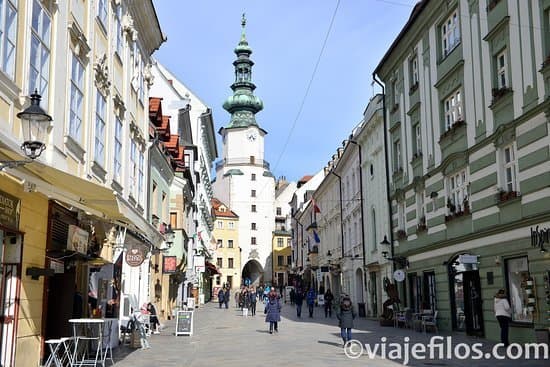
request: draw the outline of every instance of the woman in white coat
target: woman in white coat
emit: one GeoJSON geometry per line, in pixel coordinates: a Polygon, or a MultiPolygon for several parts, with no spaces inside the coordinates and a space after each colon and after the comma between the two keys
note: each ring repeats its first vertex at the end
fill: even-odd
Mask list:
{"type": "Polygon", "coordinates": [[[502,342],[506,348],[509,344],[508,332],[509,330],[509,324],[511,320],[511,309],[510,305],[506,296],[506,292],[504,289],[500,289],[495,296],[494,305],[495,315],[498,321],[501,331],[501,344],[502,342]]]}

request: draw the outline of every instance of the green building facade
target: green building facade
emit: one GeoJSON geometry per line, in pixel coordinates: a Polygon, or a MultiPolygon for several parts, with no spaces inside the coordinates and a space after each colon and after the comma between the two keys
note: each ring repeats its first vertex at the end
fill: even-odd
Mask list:
{"type": "Polygon", "coordinates": [[[428,309],[438,312],[437,321],[440,330],[462,332],[495,340],[499,340],[499,327],[494,314],[494,294],[501,288],[506,289],[513,309],[513,319],[510,332],[512,342],[532,341],[548,332],[550,325],[550,239],[550,1],[423,0],[416,5],[408,21],[375,70],[375,74],[385,85],[387,130],[391,183],[390,188],[395,256],[407,259],[396,266],[405,266],[407,277],[399,285],[401,303],[418,311],[428,309]]]}

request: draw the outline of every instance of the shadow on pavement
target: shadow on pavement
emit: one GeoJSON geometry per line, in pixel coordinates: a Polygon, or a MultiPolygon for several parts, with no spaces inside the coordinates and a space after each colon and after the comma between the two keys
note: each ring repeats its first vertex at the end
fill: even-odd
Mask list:
{"type": "Polygon", "coordinates": [[[318,340],[319,345],[320,344],[324,344],[332,346],[339,347],[341,348],[342,347],[342,343],[331,342],[331,341],[318,340]]]}

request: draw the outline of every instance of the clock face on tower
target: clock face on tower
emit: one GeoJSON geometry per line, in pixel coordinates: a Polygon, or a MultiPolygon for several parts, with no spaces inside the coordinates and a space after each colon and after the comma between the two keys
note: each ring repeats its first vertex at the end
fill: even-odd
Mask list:
{"type": "Polygon", "coordinates": [[[248,131],[250,132],[247,132],[246,136],[247,140],[251,142],[255,141],[257,137],[257,133],[253,131],[248,131]]]}

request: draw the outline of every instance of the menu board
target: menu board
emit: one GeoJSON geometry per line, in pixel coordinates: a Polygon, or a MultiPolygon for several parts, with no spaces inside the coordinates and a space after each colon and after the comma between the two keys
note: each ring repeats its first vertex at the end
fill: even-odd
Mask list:
{"type": "Polygon", "coordinates": [[[176,329],[175,334],[176,336],[183,335],[192,335],[193,331],[193,319],[194,311],[178,311],[176,317],[176,329]]]}

